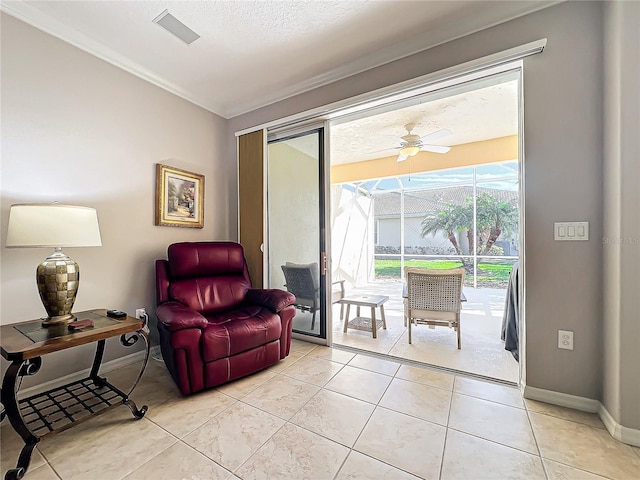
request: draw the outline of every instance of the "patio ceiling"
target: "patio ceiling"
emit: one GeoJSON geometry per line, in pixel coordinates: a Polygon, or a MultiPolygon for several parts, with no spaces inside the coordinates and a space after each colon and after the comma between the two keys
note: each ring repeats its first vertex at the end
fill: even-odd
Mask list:
{"type": "MultiPolygon", "coordinates": [[[[505,73],[477,80],[464,82],[458,85],[404,100],[398,104],[384,105],[373,110],[358,113],[356,117],[338,119],[332,122],[330,145],[331,183],[361,182],[373,179],[396,177],[438,170],[514,160],[519,157],[518,126],[518,82],[512,73],[505,73]],[[453,147],[447,154],[439,154],[422,151],[403,162],[397,162],[399,138],[407,133],[404,126],[409,123],[415,124],[413,133],[422,136],[443,128],[451,130],[451,134],[429,143],[453,147]]],[[[288,141],[292,147],[312,157],[317,156],[317,142],[314,136],[303,136],[288,141]]]]}
{"type": "Polygon", "coordinates": [[[397,162],[397,155],[354,163],[331,165],[331,183],[335,184],[351,182],[360,182],[373,179],[392,177],[397,177],[431,171],[513,160],[518,159],[518,135],[510,135],[510,136],[456,145],[446,154],[442,155],[426,152],[421,152],[403,162],[397,162]]]}
{"type": "MultiPolygon", "coordinates": [[[[414,101],[419,103],[380,113],[373,112],[362,118],[333,125],[331,131],[331,166],[367,161],[391,156],[398,157],[396,147],[401,140],[397,139],[407,133],[403,125],[410,123],[416,124],[412,133],[422,136],[443,128],[451,130],[452,134],[430,143],[449,146],[467,145],[489,140],[518,135],[518,85],[516,80],[506,81],[497,79],[498,83],[480,87],[476,83],[454,88],[452,93],[439,91],[414,101]]],[[[442,155],[422,153],[426,155],[445,158],[455,151],[454,147],[449,154],[442,155]]],[[[509,159],[517,158],[517,154],[509,159]]]]}

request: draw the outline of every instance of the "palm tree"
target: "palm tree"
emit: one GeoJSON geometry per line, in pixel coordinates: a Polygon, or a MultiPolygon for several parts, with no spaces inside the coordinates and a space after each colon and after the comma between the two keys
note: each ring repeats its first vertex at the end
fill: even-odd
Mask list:
{"type": "Polygon", "coordinates": [[[518,225],[518,207],[515,202],[499,199],[487,193],[484,193],[478,196],[476,203],[478,237],[482,239],[479,255],[484,255],[488,254],[498,238],[503,233],[513,233],[516,229],[518,225]]]}
{"type": "MultiPolygon", "coordinates": [[[[474,235],[473,226],[473,197],[467,197],[461,206],[454,203],[447,203],[440,210],[427,214],[422,222],[422,236],[425,237],[430,234],[435,236],[437,232],[443,232],[453,246],[458,256],[464,254],[454,233],[466,233],[469,245],[468,255],[476,249],[478,255],[487,255],[501,234],[514,232],[518,224],[518,207],[514,201],[502,200],[484,191],[476,198],[476,219],[477,235],[474,235]]],[[[466,268],[467,263],[462,260],[466,268]]]]}
{"type": "Polygon", "coordinates": [[[468,219],[468,214],[467,210],[464,206],[448,203],[440,210],[427,214],[421,223],[422,229],[421,233],[424,238],[431,233],[434,237],[437,232],[443,232],[452,244],[458,256],[463,254],[463,253],[455,235],[466,227],[468,219]]]}

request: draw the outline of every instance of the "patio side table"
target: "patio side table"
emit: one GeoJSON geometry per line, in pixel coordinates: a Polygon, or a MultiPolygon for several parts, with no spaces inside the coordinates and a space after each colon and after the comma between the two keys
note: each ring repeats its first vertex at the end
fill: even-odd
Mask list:
{"type": "Polygon", "coordinates": [[[338,303],[347,305],[343,331],[347,334],[347,328],[351,328],[366,331],[371,331],[373,338],[377,338],[377,330],[381,328],[386,329],[386,320],[384,310],[384,304],[389,298],[388,296],[376,295],[361,295],[357,296],[348,296],[340,300],[338,303]],[[360,307],[371,308],[371,317],[369,318],[360,316],[360,307]],[[350,306],[353,305],[357,307],[356,317],[349,322],[350,306]],[[381,319],[377,321],[375,311],[376,307],[380,309],[380,315],[381,319]]]}

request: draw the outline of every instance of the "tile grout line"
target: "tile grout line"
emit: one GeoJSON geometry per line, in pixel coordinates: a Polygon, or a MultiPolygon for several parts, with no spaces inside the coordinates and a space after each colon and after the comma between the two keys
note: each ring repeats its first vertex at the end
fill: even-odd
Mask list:
{"type": "MultiPolygon", "coordinates": [[[[324,386],[319,386],[287,375],[280,372],[276,372],[276,375],[281,374],[285,377],[303,382],[313,386],[319,388],[317,392],[313,395],[291,415],[290,419],[284,419],[253,405],[244,402],[243,403],[282,420],[286,422],[262,444],[236,469],[231,473],[235,474],[243,466],[267,443],[283,428],[288,424],[298,428],[300,428],[313,434],[342,446],[349,448],[349,452],[336,472],[337,475],[351,452],[351,448],[344,445],[323,435],[291,422],[291,420],[299,412],[314,398],[322,391],[325,390],[324,386]]],[[[325,385],[347,365],[339,364],[343,366],[328,380],[323,384],[325,385]]],[[[307,356],[307,354],[302,356],[307,356]]]]}
{"type": "Polygon", "coordinates": [[[442,479],[442,475],[444,463],[446,448],[447,441],[449,432],[449,424],[450,420],[453,401],[453,396],[455,391],[457,376],[454,376],[451,394],[449,402],[449,406],[446,424],[445,429],[445,436],[443,444],[442,456],[440,466],[438,479],[441,480],[442,479]]]}
{"type": "MultiPolygon", "coordinates": [[[[284,427],[289,424],[299,428],[303,428],[305,430],[317,435],[321,436],[323,438],[327,438],[323,436],[302,427],[291,422],[291,419],[306,405],[314,398],[318,395],[318,393],[325,389],[323,386],[319,387],[315,385],[308,382],[305,382],[296,378],[288,376],[283,374],[279,371],[274,373],[277,375],[275,375],[260,385],[261,386],[274,378],[278,375],[282,375],[288,378],[300,381],[306,383],[315,387],[319,388],[319,390],[313,394],[310,398],[293,413],[289,419],[284,419],[262,409],[258,407],[245,402],[241,400],[237,400],[247,405],[284,421],[284,424],[279,428],[266,440],[239,466],[231,472],[234,474],[238,471],[258,452],[284,427]]],[[[312,348],[310,351],[302,355],[300,359],[306,356],[317,347],[312,348]]],[[[336,374],[343,369],[341,368],[336,374]]],[[[252,391],[256,390],[259,386],[258,387],[252,391]]],[[[329,379],[326,383],[324,384],[328,383],[329,379]]],[[[334,374],[331,378],[333,378],[334,374]]],[[[340,442],[334,442],[339,443],[340,442]]],[[[333,362],[336,363],[338,362],[333,362]]]]}
{"type": "MultiPolygon", "coordinates": [[[[336,473],[334,480],[340,472],[352,452],[356,451],[354,452],[361,454],[399,470],[420,478],[422,478],[414,474],[396,466],[390,464],[380,459],[359,451],[354,448],[370,421],[372,417],[378,408],[386,408],[382,406],[381,407],[380,403],[384,397],[388,390],[392,382],[395,377],[395,373],[391,380],[385,389],[385,390],[376,404],[369,403],[375,406],[353,444],[348,454],[340,468],[336,473]]],[[[349,398],[355,398],[354,396],[349,398]]],[[[396,413],[402,413],[401,411],[396,413]]],[[[388,409],[392,411],[394,410],[388,409]]]]}
{"type": "MultiPolygon", "coordinates": [[[[594,431],[603,430],[599,428],[579,422],[551,415],[541,412],[534,412],[527,409],[527,413],[531,424],[532,432],[533,432],[537,447],[539,448],[536,434],[532,423],[530,419],[530,414],[542,415],[557,419],[563,421],[572,422],[587,428],[594,431]]],[[[612,478],[599,473],[569,464],[562,461],[557,460],[543,456],[540,450],[539,453],[546,475],[547,471],[544,460],[548,460],[568,467],[572,469],[578,470],[584,472],[604,478],[608,479],[612,478]]]]}
{"type": "MultiPolygon", "coordinates": [[[[271,435],[258,447],[249,455],[249,457],[233,470],[231,470],[223,466],[226,470],[231,471],[232,475],[237,476],[236,473],[237,472],[254,457],[254,455],[260,451],[270,440],[288,424],[291,422],[258,407],[250,404],[246,402],[241,399],[237,399],[238,402],[241,402],[247,406],[255,408],[260,411],[284,421],[284,423],[271,435]]],[[[242,397],[244,399],[248,395],[259,388],[266,383],[274,378],[278,375],[281,375],[281,371],[276,371],[274,376],[266,380],[262,383],[257,386],[242,397]]],[[[317,347],[315,347],[302,355],[297,359],[295,363],[301,359],[306,356],[317,347]]],[[[305,404],[318,394],[320,390],[314,394],[305,404]]],[[[291,417],[295,416],[296,412],[291,417]]],[[[287,378],[293,378],[288,376],[287,376],[287,378]]]]}
{"type": "MultiPolygon", "coordinates": [[[[283,425],[280,427],[268,438],[243,462],[239,465],[236,469],[232,470],[217,462],[217,461],[195,447],[187,443],[152,420],[147,419],[178,440],[171,445],[172,447],[175,443],[179,442],[194,450],[225,470],[232,475],[237,471],[275,435],[289,422],[286,420],[251,404],[245,402],[241,400],[281,373],[278,371],[271,377],[260,383],[250,390],[239,399],[215,389],[216,393],[221,394],[232,399],[233,402],[215,415],[211,416],[202,424],[185,434],[184,437],[189,435],[206,424],[209,421],[227,411],[239,402],[279,419],[284,421],[283,425]]],[[[302,354],[301,358],[308,354],[302,354]]],[[[313,349],[308,352],[309,354],[313,349]]]]}

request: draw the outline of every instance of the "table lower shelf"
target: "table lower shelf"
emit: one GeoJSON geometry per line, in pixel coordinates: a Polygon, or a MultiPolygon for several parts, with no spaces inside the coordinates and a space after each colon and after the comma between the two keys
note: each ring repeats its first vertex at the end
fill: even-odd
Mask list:
{"type": "MultiPolygon", "coordinates": [[[[372,332],[372,319],[365,317],[356,317],[349,321],[348,322],[348,328],[359,330],[363,331],[372,332]]],[[[376,319],[376,330],[383,328],[383,323],[382,319],[376,319]]]]}
{"type": "Polygon", "coordinates": [[[50,433],[62,431],[94,415],[101,413],[115,406],[122,405],[128,396],[107,382],[95,382],[90,378],[86,378],[19,401],[20,412],[27,428],[37,436],[42,437],[50,433]]]}

